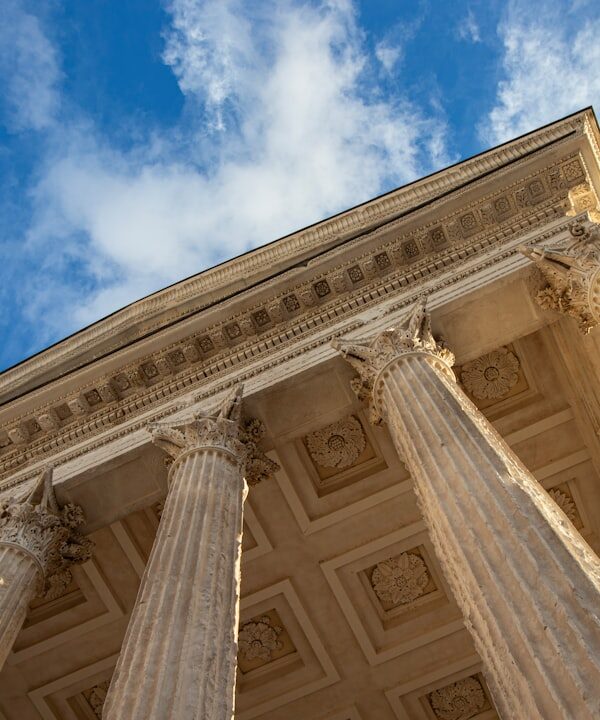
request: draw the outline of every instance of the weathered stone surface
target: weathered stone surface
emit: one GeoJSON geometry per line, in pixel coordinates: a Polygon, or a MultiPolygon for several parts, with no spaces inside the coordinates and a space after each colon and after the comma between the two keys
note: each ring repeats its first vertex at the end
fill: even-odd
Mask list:
{"type": "Polygon", "coordinates": [[[424,305],[416,306],[405,325],[388,331],[369,342],[337,344],[360,374],[360,392],[371,389],[374,415],[386,421],[399,452],[406,458],[438,558],[483,660],[495,701],[502,717],[547,720],[574,718],[591,720],[600,714],[600,561],[547,494],[453,380],[449,353],[435,344],[424,305]]]}
{"type": "Polygon", "coordinates": [[[175,426],[160,425],[152,429],[153,439],[174,458],[170,473],[170,487],[156,539],[145,573],[104,709],[104,720],[180,720],[232,720],[235,684],[243,502],[248,488],[243,476],[246,453],[240,422],[241,392],[232,397],[228,398],[214,417],[196,417],[175,426]]]}
{"type": "Polygon", "coordinates": [[[42,473],[32,492],[19,498],[11,498],[0,502],[0,669],[3,664],[24,622],[29,604],[37,594],[50,599],[58,597],[71,580],[70,564],[85,562],[91,555],[92,543],[78,533],[77,528],[83,523],[83,514],[80,508],[74,505],[59,506],[54,495],[52,484],[52,470],[48,469],[42,473]]]}

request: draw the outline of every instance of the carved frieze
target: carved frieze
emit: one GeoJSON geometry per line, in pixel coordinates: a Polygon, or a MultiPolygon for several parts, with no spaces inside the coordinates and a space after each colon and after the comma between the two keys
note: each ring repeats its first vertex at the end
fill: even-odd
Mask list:
{"type": "MultiPolygon", "coordinates": [[[[564,212],[565,198],[569,189],[585,182],[585,172],[578,156],[569,156],[555,166],[517,183],[498,194],[508,200],[496,203],[493,220],[486,208],[495,198],[485,198],[466,209],[397,237],[375,251],[357,256],[346,253],[348,260],[325,274],[318,275],[274,298],[189,337],[98,381],[93,387],[84,388],[52,405],[42,407],[36,415],[20,418],[0,430],[0,453],[5,454],[0,466],[0,475],[13,472],[31,459],[54,453],[58,447],[68,445],[112,427],[164,400],[167,396],[184,392],[191,386],[196,386],[238,364],[271,352],[274,347],[286,345],[316,328],[355,311],[356,301],[365,306],[408,285],[417,284],[491,245],[501,242],[502,238],[538,225],[564,212]],[[36,422],[32,433],[26,426],[32,420],[36,422]],[[342,283],[340,272],[347,279],[342,283]]],[[[444,283],[455,282],[462,276],[457,273],[444,283]]],[[[333,256],[338,250],[327,251],[333,256]]]]}
{"type": "Polygon", "coordinates": [[[568,315],[576,319],[582,333],[589,333],[600,321],[600,226],[588,222],[584,223],[574,222],[570,228],[570,237],[556,244],[539,247],[521,247],[520,251],[534,262],[543,277],[545,284],[534,296],[541,307],[568,315]]]}
{"type": "Polygon", "coordinates": [[[314,463],[326,468],[346,469],[354,465],[357,460],[366,448],[366,437],[360,421],[355,417],[351,415],[311,433],[305,437],[306,446],[314,463]]]}
{"type": "Polygon", "coordinates": [[[84,522],[83,512],[79,506],[71,504],[59,508],[52,485],[52,469],[43,472],[31,493],[18,498],[8,498],[0,501],[0,543],[17,546],[35,558],[40,568],[40,593],[47,599],[59,598],[72,580],[70,569],[71,564],[82,563],[90,559],[93,546],[93,542],[79,533],[78,529],[84,522]]]}
{"type": "Polygon", "coordinates": [[[489,706],[482,684],[476,676],[471,676],[460,680],[438,689],[429,694],[428,698],[435,717],[441,720],[468,720],[476,716],[489,706]]]}
{"type": "Polygon", "coordinates": [[[384,604],[393,606],[409,604],[423,595],[430,580],[430,576],[424,560],[416,553],[404,552],[397,556],[383,561],[377,564],[371,575],[371,584],[375,593],[384,604]]]}
{"type": "Polygon", "coordinates": [[[517,356],[507,348],[503,347],[485,354],[474,360],[463,365],[460,372],[460,379],[465,388],[474,398],[482,400],[496,400],[506,396],[517,383],[520,364],[517,356]]]}

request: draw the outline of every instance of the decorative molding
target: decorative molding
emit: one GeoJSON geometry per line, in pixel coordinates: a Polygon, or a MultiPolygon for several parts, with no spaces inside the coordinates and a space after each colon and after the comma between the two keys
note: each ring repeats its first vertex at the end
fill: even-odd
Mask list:
{"type": "Polygon", "coordinates": [[[501,399],[517,384],[520,365],[518,358],[508,348],[504,347],[485,354],[474,360],[462,366],[460,373],[460,380],[470,394],[475,398],[481,400],[492,400],[501,399]]]}
{"type": "Polygon", "coordinates": [[[311,433],[305,437],[305,444],[314,463],[326,468],[346,469],[353,466],[365,449],[367,444],[365,434],[360,422],[355,416],[351,415],[311,433]]]}
{"type": "MultiPolygon", "coordinates": [[[[584,180],[584,168],[575,154],[469,206],[378,246],[376,251],[349,258],[341,265],[238,315],[231,316],[213,328],[208,328],[98,380],[95,384],[81,387],[30,414],[14,419],[0,430],[0,453],[5,454],[0,466],[0,475],[6,475],[33,459],[117,425],[165,400],[169,395],[178,395],[237,365],[262,356],[326,325],[359,307],[379,302],[388,294],[437,276],[468,258],[564,214],[568,189],[584,180]],[[241,333],[225,330],[238,323],[241,333]],[[331,292],[324,294],[322,282],[326,282],[331,292]],[[261,324],[255,319],[258,312],[261,324]]],[[[400,220],[353,242],[357,248],[366,240],[401,226],[400,220]]],[[[340,257],[341,249],[335,248],[325,253],[323,260],[340,257]]],[[[457,276],[443,280],[441,284],[457,282],[457,276]]],[[[352,247],[344,246],[344,258],[352,247]]]]}
{"type": "MultiPolygon", "coordinates": [[[[101,602],[101,608],[97,614],[82,622],[77,622],[68,608],[59,613],[64,629],[41,640],[33,639],[31,643],[27,636],[28,630],[26,626],[18,642],[18,649],[14,648],[6,660],[9,665],[18,665],[71,642],[78,642],[80,638],[100,627],[110,626],[114,622],[122,618],[124,614],[114,590],[107,582],[94,559],[78,568],[78,576],[86,575],[79,578],[79,584],[87,602],[95,603],[98,597],[101,602]]],[[[49,618],[46,622],[51,623],[49,618]]]]}
{"type": "Polygon", "coordinates": [[[66,343],[62,343],[6,372],[0,380],[0,387],[10,387],[19,382],[25,382],[44,368],[75,358],[91,346],[103,342],[108,344],[107,350],[116,350],[120,344],[113,340],[125,327],[130,331],[137,322],[136,335],[158,329],[165,321],[164,317],[155,318],[164,307],[173,307],[171,316],[177,318],[202,310],[218,291],[231,284],[272,267],[281,260],[365,231],[375,223],[388,221],[427,202],[436,207],[451,193],[456,196],[484,183],[490,171],[502,176],[513,169],[511,164],[524,157],[531,158],[544,152],[549,144],[553,144],[555,149],[575,136],[587,139],[597,156],[597,142],[593,114],[587,110],[577,115],[541,129],[428,177],[398,189],[350,210],[183,281],[139,301],[80,332],[66,343]],[[200,297],[186,312],[178,306],[200,297]],[[211,294],[209,301],[204,300],[205,294],[211,294]]]}
{"type": "Polygon", "coordinates": [[[535,295],[535,299],[542,308],[557,311],[575,318],[581,331],[587,335],[600,321],[600,226],[587,222],[575,222],[570,227],[571,238],[554,245],[526,247],[521,245],[520,252],[535,263],[546,284],[535,295]]]}
{"type": "Polygon", "coordinates": [[[34,558],[40,569],[38,593],[50,600],[60,597],[72,580],[70,565],[83,563],[90,559],[94,542],[79,533],[78,529],[84,522],[83,510],[78,505],[70,504],[59,507],[52,484],[53,468],[47,468],[41,475],[30,493],[16,498],[7,498],[0,501],[0,544],[16,546],[34,558]]]}
{"type": "Polygon", "coordinates": [[[587,212],[589,220],[596,223],[600,222],[600,211],[598,198],[596,192],[589,182],[587,182],[576,186],[569,191],[568,198],[570,205],[570,209],[566,212],[566,216],[575,217],[583,212],[587,212]]]}
{"type": "Polygon", "coordinates": [[[85,688],[90,686],[90,682],[97,682],[99,675],[106,677],[111,675],[119,655],[117,654],[105,658],[41,686],[31,690],[27,694],[29,699],[43,720],[57,720],[54,710],[53,696],[66,697],[75,690],[78,694],[85,688]]]}

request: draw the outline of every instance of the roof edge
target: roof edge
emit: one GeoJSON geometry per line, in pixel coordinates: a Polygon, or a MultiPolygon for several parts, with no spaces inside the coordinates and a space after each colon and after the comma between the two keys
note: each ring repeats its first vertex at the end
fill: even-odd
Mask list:
{"type": "Polygon", "coordinates": [[[0,392],[8,385],[26,384],[31,377],[52,367],[75,360],[72,370],[77,368],[76,359],[94,344],[100,344],[125,329],[148,321],[167,305],[177,306],[198,297],[199,301],[196,311],[202,309],[202,298],[226,289],[235,283],[257,277],[266,271],[271,274],[274,265],[293,266],[303,254],[322,246],[333,247],[336,243],[363,232],[376,224],[390,220],[414,207],[452,190],[573,134],[593,134],[597,144],[600,134],[593,108],[589,107],[494,147],[299,230],[235,257],[168,286],[126,306],[80,330],[0,373],[0,392]]]}

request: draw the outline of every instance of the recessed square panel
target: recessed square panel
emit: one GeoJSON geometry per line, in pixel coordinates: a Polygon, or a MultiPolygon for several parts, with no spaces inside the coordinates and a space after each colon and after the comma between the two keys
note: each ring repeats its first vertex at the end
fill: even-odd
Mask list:
{"type": "Polygon", "coordinates": [[[296,652],[296,649],[276,609],[272,608],[246,621],[240,625],[238,636],[238,667],[241,673],[246,677],[253,671],[258,669],[296,652]]]}
{"type": "Polygon", "coordinates": [[[470,656],[458,660],[451,665],[436,670],[415,680],[404,683],[384,692],[398,720],[498,720],[498,715],[485,680],[481,672],[481,664],[478,658],[470,656]]]}
{"type": "Polygon", "coordinates": [[[119,655],[112,655],[93,664],[79,669],[54,681],[30,691],[28,696],[43,720],[96,720],[102,717],[102,711],[108,687],[119,655]]]}
{"type": "Polygon", "coordinates": [[[236,720],[249,720],[260,715],[268,716],[270,711],[337,682],[339,677],[290,580],[285,580],[241,599],[239,645],[239,665],[237,683],[236,720]]]}
{"type": "Polygon", "coordinates": [[[486,353],[475,359],[455,368],[455,374],[466,393],[480,409],[484,409],[503,401],[520,396],[528,390],[530,386],[524,370],[523,364],[513,345],[507,345],[486,353]]]}
{"type": "Polygon", "coordinates": [[[430,567],[431,563],[423,546],[417,546],[409,549],[397,555],[382,560],[362,572],[368,584],[369,591],[375,594],[379,606],[384,613],[414,609],[416,603],[421,604],[433,593],[438,589],[430,567]]]}
{"type": "Polygon", "coordinates": [[[451,597],[434,556],[423,522],[418,522],[325,562],[321,566],[336,598],[369,664],[376,665],[464,628],[462,617],[451,597]]]}
{"type": "Polygon", "coordinates": [[[420,698],[428,714],[433,716],[437,720],[474,720],[481,719],[489,715],[493,708],[484,678],[481,673],[474,673],[441,686],[427,693],[420,698]]]}
{"type": "Polygon", "coordinates": [[[310,464],[310,475],[319,494],[324,494],[362,478],[364,474],[383,469],[385,464],[382,458],[375,451],[374,444],[365,428],[362,420],[358,414],[350,414],[309,433],[302,438],[300,452],[305,460],[307,454],[310,464]]]}

